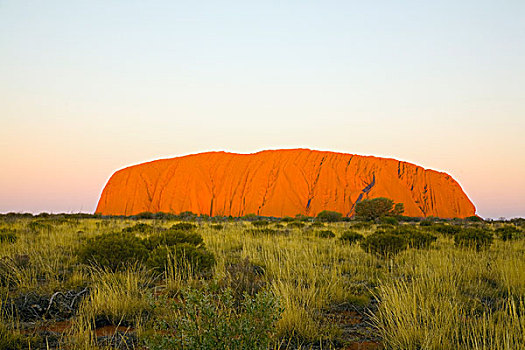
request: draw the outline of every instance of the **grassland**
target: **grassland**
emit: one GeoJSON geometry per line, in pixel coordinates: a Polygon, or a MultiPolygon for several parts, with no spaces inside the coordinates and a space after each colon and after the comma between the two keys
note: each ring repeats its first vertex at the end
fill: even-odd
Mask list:
{"type": "MultiPolygon", "coordinates": [[[[350,222],[293,224],[277,221],[258,226],[251,222],[238,220],[215,223],[209,220],[196,220],[194,232],[203,237],[205,248],[215,256],[215,265],[207,274],[190,273],[191,267],[168,263],[164,271],[154,270],[140,261],[115,271],[82,261],[78,252],[94,237],[132,227],[138,223],[147,224],[149,228],[133,234],[144,239],[176,224],[173,220],[140,220],[125,218],[99,218],[2,216],[0,228],[4,238],[0,240],[0,348],[11,349],[104,349],[108,348],[139,349],[184,348],[174,340],[179,330],[185,334],[182,341],[200,342],[201,349],[214,347],[203,340],[214,330],[222,330],[214,337],[228,337],[233,341],[223,348],[247,348],[260,345],[255,337],[267,341],[263,346],[273,349],[525,349],[525,240],[522,235],[504,241],[496,235],[492,244],[478,249],[455,244],[454,235],[440,233],[434,229],[437,225],[422,226],[418,223],[402,223],[385,229],[409,226],[419,232],[430,232],[438,238],[429,247],[404,249],[397,254],[378,255],[364,251],[359,242],[350,243],[339,239],[348,229],[368,237],[382,227],[375,224],[350,222]],[[317,233],[330,230],[336,237],[317,233]]],[[[438,225],[474,226],[491,234],[498,228],[515,225],[503,222],[475,223],[456,221],[438,225]]]]}

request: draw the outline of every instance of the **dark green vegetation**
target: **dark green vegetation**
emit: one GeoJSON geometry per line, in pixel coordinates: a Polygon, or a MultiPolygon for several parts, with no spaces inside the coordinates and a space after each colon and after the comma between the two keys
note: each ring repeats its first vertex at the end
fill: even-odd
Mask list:
{"type": "Polygon", "coordinates": [[[466,220],[414,219],[396,215],[391,211],[368,221],[350,220],[326,211],[321,217],[267,218],[250,215],[243,219],[199,216],[189,213],[174,216],[146,213],[130,218],[113,218],[84,215],[43,215],[37,217],[11,214],[0,216],[0,349],[141,349],[310,349],[356,349],[361,342],[371,349],[525,349],[525,221],[487,222],[471,219],[466,220]]]}
{"type": "Polygon", "coordinates": [[[368,199],[361,201],[355,205],[355,217],[361,220],[370,220],[375,221],[382,218],[387,217],[393,217],[401,215],[404,211],[404,205],[401,203],[395,203],[391,199],[379,197],[381,198],[368,199]]]}

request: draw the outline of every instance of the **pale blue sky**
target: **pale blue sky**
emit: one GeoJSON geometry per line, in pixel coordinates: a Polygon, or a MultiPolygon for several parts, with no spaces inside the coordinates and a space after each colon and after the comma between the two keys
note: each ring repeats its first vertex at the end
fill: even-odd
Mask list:
{"type": "Polygon", "coordinates": [[[461,183],[483,217],[525,216],[525,64],[525,1],[252,1],[0,1],[0,156],[4,165],[0,177],[0,211],[93,211],[106,180],[115,169],[147,160],[209,150],[248,152],[283,147],[299,147],[392,157],[450,173],[461,183]]]}

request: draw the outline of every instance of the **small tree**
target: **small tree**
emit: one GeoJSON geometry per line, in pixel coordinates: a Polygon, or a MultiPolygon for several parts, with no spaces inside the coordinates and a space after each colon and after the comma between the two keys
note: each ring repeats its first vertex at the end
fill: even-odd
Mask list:
{"type": "Polygon", "coordinates": [[[404,207],[403,203],[396,203],[395,205],[393,200],[388,198],[380,197],[379,198],[369,199],[364,200],[360,202],[355,205],[355,218],[362,220],[373,220],[375,221],[383,217],[388,216],[396,216],[401,215],[404,211],[404,207]]]}

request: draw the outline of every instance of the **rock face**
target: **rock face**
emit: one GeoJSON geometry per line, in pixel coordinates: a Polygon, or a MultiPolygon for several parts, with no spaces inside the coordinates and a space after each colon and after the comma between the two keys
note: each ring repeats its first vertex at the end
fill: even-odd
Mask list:
{"type": "Polygon", "coordinates": [[[448,174],[426,169],[409,163],[391,159],[303,149],[261,151],[254,154],[238,154],[222,152],[211,152],[149,162],[122,169],[113,174],[103,190],[96,212],[105,215],[132,215],[144,212],[162,212],[177,213],[189,211],[199,214],[240,216],[252,213],[265,216],[294,216],[298,214],[313,216],[323,210],[332,210],[351,217],[356,203],[367,198],[386,197],[404,205],[406,216],[422,217],[431,216],[446,218],[457,217],[461,218],[475,215],[475,208],[458,183],[448,174]]]}

